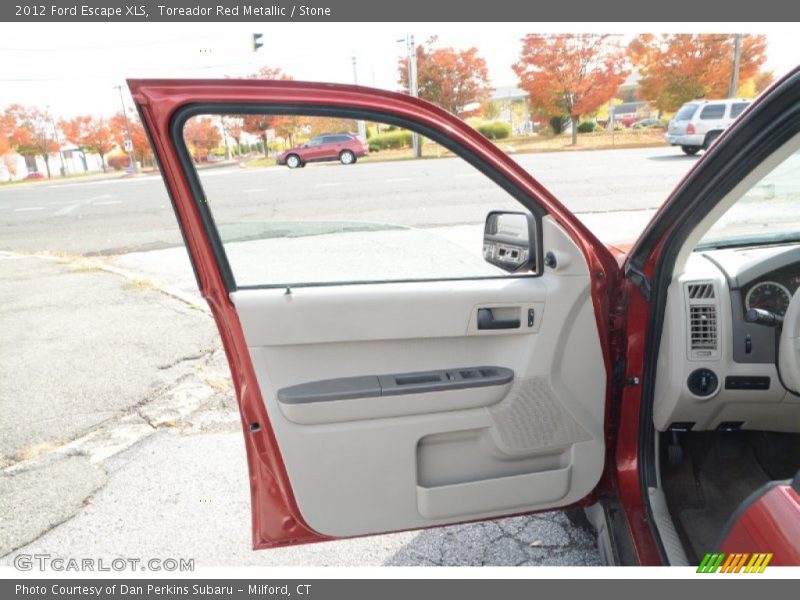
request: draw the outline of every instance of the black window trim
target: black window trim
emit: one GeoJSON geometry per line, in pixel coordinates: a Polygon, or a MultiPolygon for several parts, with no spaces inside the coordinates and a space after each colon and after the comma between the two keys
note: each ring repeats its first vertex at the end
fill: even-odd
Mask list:
{"type": "Polygon", "coordinates": [[[228,293],[238,290],[273,289],[300,287],[328,287],[333,286],[478,280],[540,277],[544,271],[542,231],[542,219],[547,213],[526,191],[509,180],[503,174],[466,148],[455,142],[442,132],[413,120],[380,110],[354,109],[323,105],[303,105],[264,102],[243,104],[227,102],[213,103],[189,103],[176,109],[171,117],[169,127],[170,139],[188,183],[223,282],[228,293]],[[453,152],[504,190],[533,214],[536,225],[536,246],[537,260],[536,271],[532,273],[491,276],[390,280],[311,282],[237,286],[235,279],[197,171],[194,165],[182,134],[184,125],[189,118],[200,115],[243,115],[264,114],[317,116],[372,120],[405,128],[427,137],[453,152]]]}

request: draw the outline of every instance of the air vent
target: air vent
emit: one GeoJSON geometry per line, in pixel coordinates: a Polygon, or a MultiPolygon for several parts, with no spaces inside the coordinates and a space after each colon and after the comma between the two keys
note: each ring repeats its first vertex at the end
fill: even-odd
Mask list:
{"type": "Polygon", "coordinates": [[[712,305],[695,305],[690,307],[690,347],[693,352],[706,350],[711,351],[716,351],[717,347],[717,322],[716,307],[712,305]]]}
{"type": "Polygon", "coordinates": [[[688,284],[687,289],[689,299],[711,299],[715,297],[713,283],[701,283],[699,284],[688,284]]]}
{"type": "Polygon", "coordinates": [[[688,351],[690,360],[707,360],[719,358],[718,322],[718,305],[713,282],[693,282],[686,285],[686,298],[688,317],[688,351]]]}

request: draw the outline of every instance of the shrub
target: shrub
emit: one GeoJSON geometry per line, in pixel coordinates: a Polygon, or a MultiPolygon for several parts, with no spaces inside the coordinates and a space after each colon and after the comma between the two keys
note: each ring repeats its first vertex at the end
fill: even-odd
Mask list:
{"type": "Polygon", "coordinates": [[[130,157],[126,154],[109,155],[106,160],[108,166],[118,171],[126,168],[130,166],[130,157]]]}
{"type": "Polygon", "coordinates": [[[369,140],[369,147],[370,151],[378,151],[386,149],[396,149],[408,147],[412,146],[412,135],[409,130],[394,130],[372,136],[369,140]]]}
{"type": "Polygon", "coordinates": [[[631,129],[638,130],[645,128],[639,123],[633,123],[635,124],[631,125],[631,129]]]}
{"type": "Polygon", "coordinates": [[[592,133],[597,127],[596,123],[589,121],[584,121],[579,124],[577,128],[578,133],[592,133]]]}
{"type": "Polygon", "coordinates": [[[511,134],[511,127],[509,124],[502,121],[490,121],[475,125],[475,128],[486,137],[493,140],[508,138],[511,134]]]}

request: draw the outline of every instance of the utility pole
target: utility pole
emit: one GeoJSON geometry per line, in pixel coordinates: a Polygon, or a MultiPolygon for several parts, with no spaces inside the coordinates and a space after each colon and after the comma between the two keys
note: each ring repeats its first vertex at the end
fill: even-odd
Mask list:
{"type": "MultiPolygon", "coordinates": [[[[418,88],[417,61],[415,43],[413,35],[407,35],[405,40],[401,39],[398,42],[406,41],[407,57],[407,70],[409,86],[408,87],[409,94],[414,97],[418,97],[418,88]]],[[[421,147],[419,135],[415,132],[412,132],[412,140],[413,154],[415,158],[421,158],[421,147]]]]}
{"type": "Polygon", "coordinates": [[[734,51],[732,63],[732,70],[728,95],[729,98],[734,98],[738,95],[739,81],[739,76],[741,57],[742,44],[743,34],[736,34],[734,37],[734,51]]]}
{"type": "Polygon", "coordinates": [[[113,88],[118,89],[122,108],[122,113],[125,123],[127,136],[126,145],[126,149],[129,155],[131,168],[133,173],[138,173],[138,166],[136,162],[132,138],[130,126],[126,110],[122,89],[122,85],[118,85],[113,88]]]}
{"type": "Polygon", "coordinates": [[[229,161],[232,159],[232,155],[225,125],[224,116],[220,116],[220,127],[222,132],[223,138],[223,142],[225,147],[226,153],[226,160],[229,161]]]}
{"type": "Polygon", "coordinates": [[[63,178],[67,173],[66,165],[63,152],[58,134],[58,129],[53,116],[50,110],[50,106],[47,106],[47,114],[53,127],[54,139],[55,142],[58,147],[58,151],[60,159],[60,173],[63,178]]]}
{"type": "MultiPolygon", "coordinates": [[[[366,132],[366,126],[364,120],[357,120],[358,134],[359,136],[365,143],[367,139],[366,132]]],[[[355,53],[352,57],[353,75],[353,80],[354,84],[358,85],[357,56],[356,58],[355,53]]]]}

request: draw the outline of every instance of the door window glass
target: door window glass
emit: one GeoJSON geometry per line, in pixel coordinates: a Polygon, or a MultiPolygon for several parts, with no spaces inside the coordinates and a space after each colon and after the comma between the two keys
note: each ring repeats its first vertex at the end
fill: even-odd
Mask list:
{"type": "Polygon", "coordinates": [[[319,116],[263,116],[209,115],[190,118],[183,131],[199,121],[217,132],[185,139],[188,152],[195,156],[207,156],[211,150],[197,147],[198,143],[216,146],[215,154],[226,155],[224,140],[228,140],[238,165],[222,168],[194,160],[198,177],[237,287],[502,277],[511,275],[483,260],[484,222],[491,210],[526,210],[511,195],[461,158],[424,136],[418,136],[419,158],[415,157],[413,135],[409,130],[389,124],[319,116]],[[341,140],[346,147],[334,153],[306,154],[310,146],[341,140]],[[222,135],[221,124],[237,123],[239,136],[222,135]],[[259,129],[265,127],[273,132],[267,135],[259,129]]]}

